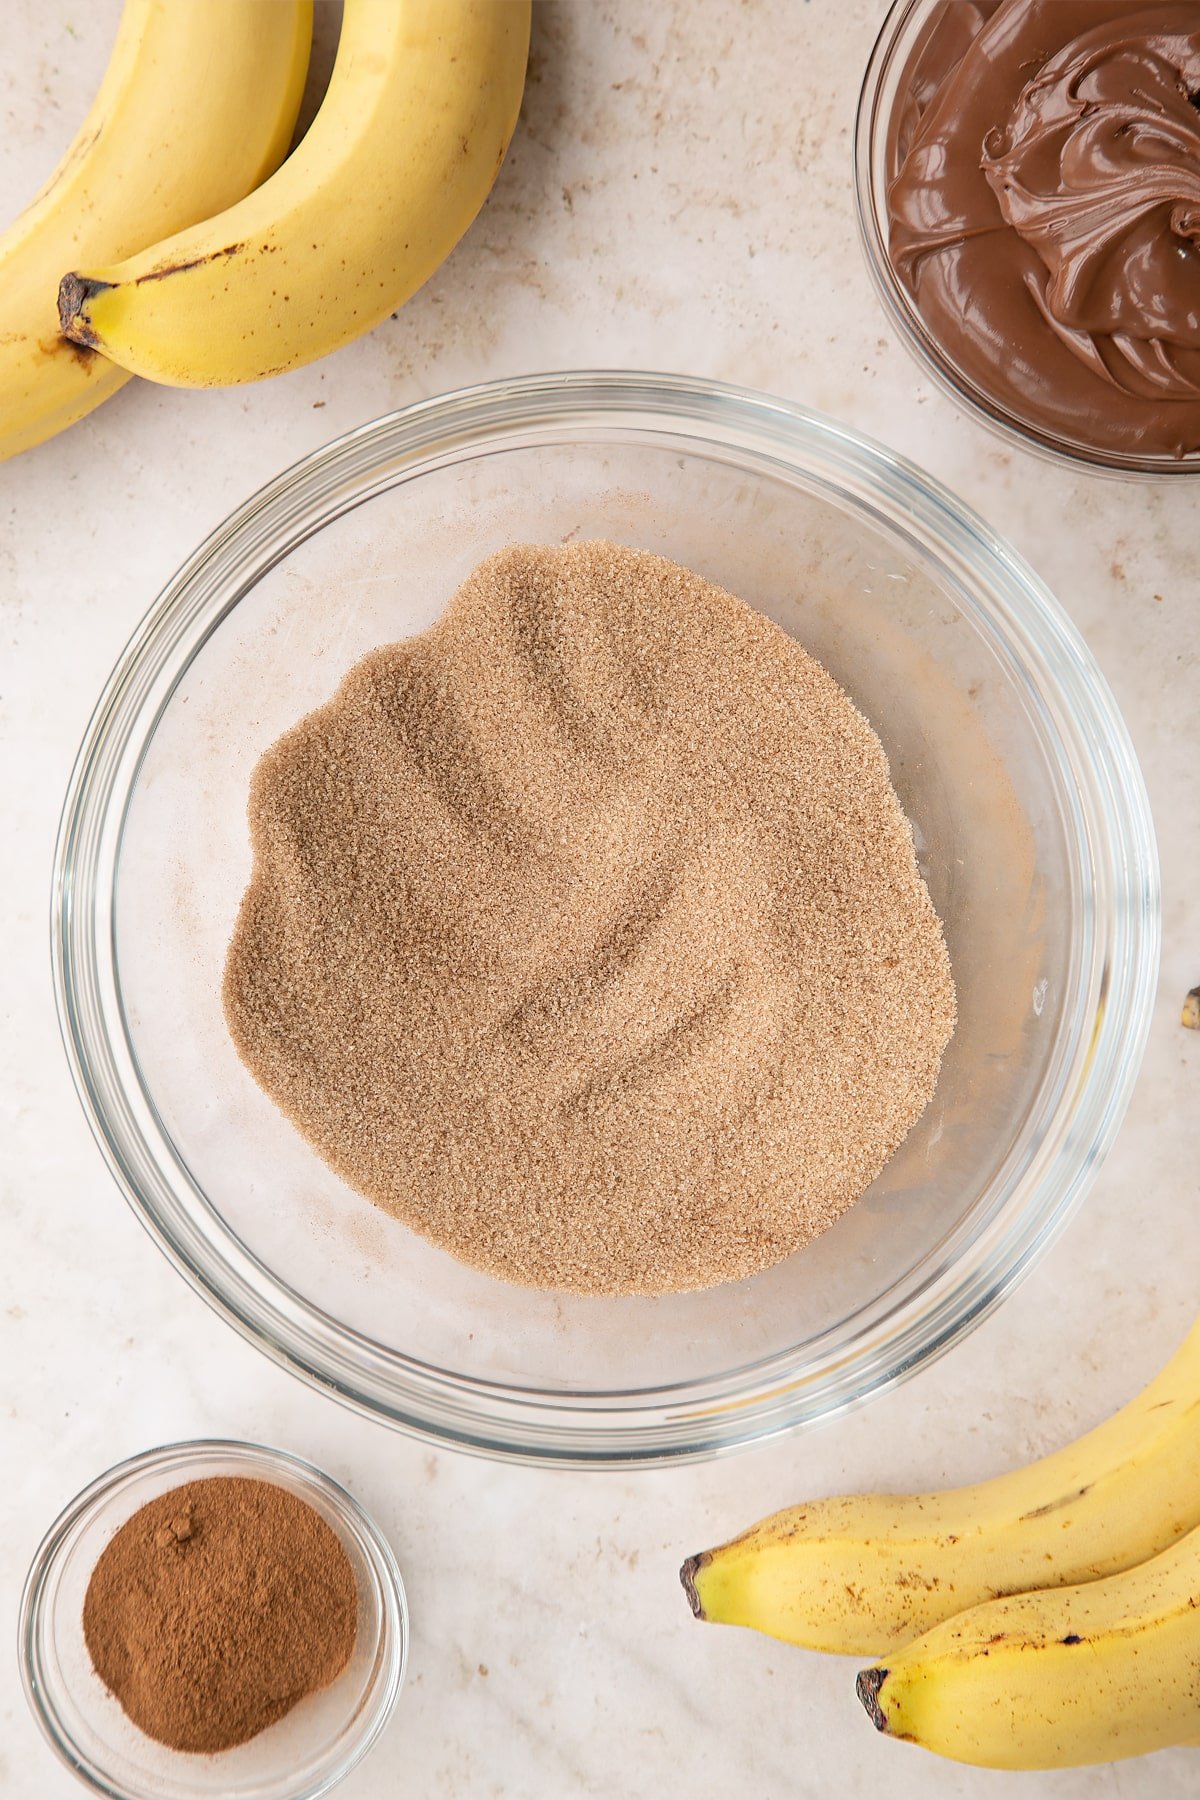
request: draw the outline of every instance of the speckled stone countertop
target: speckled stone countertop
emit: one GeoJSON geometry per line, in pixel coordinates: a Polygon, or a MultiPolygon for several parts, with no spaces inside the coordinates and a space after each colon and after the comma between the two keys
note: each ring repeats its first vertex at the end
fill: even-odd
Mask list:
{"type": "MultiPolygon", "coordinates": [[[[398,1797],[727,1796],[949,1800],[1011,1791],[997,1777],[953,1767],[875,1737],[852,1695],[853,1666],[692,1623],[676,1581],[681,1555],[800,1495],[867,1486],[926,1487],[982,1477],[1049,1449],[1111,1411],[1165,1360],[1197,1312],[1200,1038],[1178,1027],[1181,994],[1200,977],[1200,625],[1194,485],[1123,485],[1034,462],[967,419],[920,375],[883,322],[856,241],[850,177],[853,111],[881,6],[864,0],[549,1],[536,6],[534,60],[521,130],[485,214],[426,290],[376,333],[317,366],[257,388],[195,395],[131,384],[80,427],[0,471],[0,726],[6,843],[2,917],[0,1432],[6,1523],[0,1542],[0,1792],[9,1800],[66,1800],[80,1790],[43,1745],[24,1707],[11,1648],[21,1579],[42,1532],[69,1496],[122,1455],[181,1435],[240,1435],[297,1449],[349,1484],[387,1529],[406,1574],[415,1622],[409,1687],[382,1745],[340,1791],[350,1800],[398,1797]],[[58,1039],[46,946],[50,860],[62,791],[93,700],[131,630],[175,566],[236,503],[299,455],[381,411],[484,377],[582,365],[667,368],[759,385],[841,417],[947,479],[1031,560],[1088,637],[1129,721],[1155,808],[1164,872],[1165,952],[1149,1051],[1125,1128],[1082,1210],[1027,1281],[974,1336],[900,1390],[828,1428],[715,1465],[638,1476],[533,1473],[481,1463],[388,1433],[308,1390],[235,1336],[175,1275],[119,1197],[83,1124],[58,1039]]],[[[0,215],[12,215],[49,171],[77,124],[108,56],[118,0],[7,0],[0,86],[0,215]]],[[[1179,1751],[1105,1770],[1021,1778],[1028,1800],[1181,1800],[1200,1791],[1200,1753],[1179,1751]]]]}

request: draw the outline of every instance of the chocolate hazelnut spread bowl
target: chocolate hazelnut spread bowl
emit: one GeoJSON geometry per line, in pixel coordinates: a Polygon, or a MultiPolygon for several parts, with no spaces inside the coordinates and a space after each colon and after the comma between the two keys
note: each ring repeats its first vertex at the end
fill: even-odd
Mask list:
{"type": "Polygon", "coordinates": [[[1190,0],[896,0],[874,49],[861,95],[856,138],[856,179],[860,223],[876,287],[905,342],[946,389],[993,425],[1032,449],[1125,475],[1172,476],[1200,472],[1200,5],[1190,0]]]}

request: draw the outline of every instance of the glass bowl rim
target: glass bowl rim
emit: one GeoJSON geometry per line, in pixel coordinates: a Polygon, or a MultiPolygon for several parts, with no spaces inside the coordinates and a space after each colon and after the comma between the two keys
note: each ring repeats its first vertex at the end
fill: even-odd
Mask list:
{"type": "Polygon", "coordinates": [[[384,1654],[363,1719],[353,1739],[343,1747],[337,1764],[318,1779],[289,1791],[288,1800],[319,1800],[355,1768],[373,1747],[393,1714],[407,1674],[410,1631],[406,1591],[396,1558],[383,1532],[361,1502],[328,1473],[296,1453],[239,1439],[184,1439],[152,1447],[122,1460],[93,1479],[63,1507],[35,1549],[23,1587],[18,1618],[18,1658],[26,1701],[42,1733],[61,1762],[86,1785],[111,1800],[130,1800],[129,1790],[115,1782],[78,1747],[39,1678],[38,1630],[45,1607],[47,1582],[75,1530],[88,1514],[98,1515],[123,1488],[149,1471],[171,1472],[185,1483],[189,1464],[226,1460],[248,1476],[268,1480],[285,1470],[322,1494],[369,1560],[381,1595],[379,1631],[384,1654]]]}
{"type": "Polygon", "coordinates": [[[912,18],[935,0],[891,0],[871,51],[858,100],[853,138],[855,208],[860,239],[872,284],[888,318],[908,352],[946,394],[1006,442],[1057,464],[1111,478],[1138,481],[1187,478],[1200,475],[1200,451],[1179,459],[1165,454],[1141,455],[1102,450],[1039,427],[988,394],[955,364],[931,333],[894,270],[887,252],[887,230],[876,203],[877,141],[882,90],[901,37],[912,18]]]}
{"type": "Polygon", "coordinates": [[[175,1266],[218,1312],[281,1365],[371,1417],[451,1445],[519,1463],[609,1467],[703,1459],[838,1412],[910,1374],[987,1315],[1066,1221],[1118,1127],[1144,1046],[1157,969],[1159,928],[1157,852],[1144,782],[1112,694],[1074,626],[1034,572],[983,520],[911,463],[830,419],[754,390],[684,376],[620,371],[573,371],[490,382],[425,400],[359,427],[311,453],[269,482],[216,528],[165,587],[124,650],[92,716],[68,787],[56,849],[51,922],[55,990],[67,1060],[93,1134],[128,1202],[175,1266]],[[103,958],[113,949],[102,928],[116,873],[115,853],[106,896],[103,835],[112,813],[126,806],[147,744],[175,685],[206,640],[263,572],[330,519],[395,484],[397,462],[412,476],[519,431],[553,430],[557,442],[599,427],[608,441],[678,441],[794,472],[807,468],[811,483],[907,541],[950,575],[957,561],[987,577],[988,615],[1041,707],[1057,696],[1062,729],[1071,734],[1070,784],[1091,808],[1084,838],[1112,895],[1093,946],[1108,972],[1108,990],[1052,1163],[960,1260],[942,1269],[828,1371],[782,1351],[729,1373],[657,1388],[573,1394],[484,1382],[387,1349],[339,1323],[274,1277],[226,1227],[219,1247],[189,1219],[184,1201],[156,1163],[147,1128],[171,1145],[146,1096],[149,1127],[135,1117],[97,1000],[103,958]],[[262,562],[231,596],[219,585],[253,550],[262,562]],[[155,672],[172,667],[174,680],[145,725],[155,672]],[[371,485],[360,477],[387,461],[390,474],[371,485]],[[330,493],[352,495],[331,513],[330,493]]]}

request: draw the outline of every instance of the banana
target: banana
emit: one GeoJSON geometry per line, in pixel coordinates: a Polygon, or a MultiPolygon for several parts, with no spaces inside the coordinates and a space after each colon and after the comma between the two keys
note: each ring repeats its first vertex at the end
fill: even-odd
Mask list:
{"type": "Polygon", "coordinates": [[[37,444],[85,414],[123,385],[128,372],[60,338],[57,299],[61,276],[76,263],[119,259],[230,204],[276,168],[286,153],[301,100],[311,41],[312,0],[127,0],[109,65],[95,101],[63,160],[27,209],[0,239],[0,459],[37,444]]]}
{"type": "Polygon", "coordinates": [[[775,1514],[730,1543],[686,1560],[680,1575],[696,1617],[746,1626],[811,1649],[879,1657],[964,1609],[1005,1594],[1092,1581],[1143,1562],[1200,1525],[1200,1327],[1198,1323],[1170,1363],[1136,1400],[1074,1444],[1019,1471],[970,1487],[922,1496],[863,1495],[820,1500],[775,1514]]]}
{"type": "Polygon", "coordinates": [[[204,387],[262,379],[318,358],[374,326],[425,282],[468,228],[494,182],[516,123],[523,90],[530,29],[530,0],[346,0],[341,37],[327,94],[309,131],[283,167],[254,193],[215,217],[118,263],[85,263],[62,283],[59,320],[66,335],[133,372],[170,385],[204,387]]]}
{"type": "Polygon", "coordinates": [[[1200,1662],[1200,1531],[1193,1531],[1168,1550],[1137,1567],[1086,1585],[1016,1595],[971,1608],[920,1637],[878,1667],[861,1671],[857,1684],[859,1697],[879,1730],[961,1762],[1008,1770],[1052,1769],[1109,1761],[1196,1741],[1200,1712],[1196,1683],[1200,1662]]]}

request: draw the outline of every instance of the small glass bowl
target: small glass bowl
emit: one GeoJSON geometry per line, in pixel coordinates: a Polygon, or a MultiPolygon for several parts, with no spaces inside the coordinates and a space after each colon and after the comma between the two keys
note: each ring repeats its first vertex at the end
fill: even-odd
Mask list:
{"type": "Polygon", "coordinates": [[[18,1653],[26,1696],[42,1731],[62,1761],[89,1787],[116,1800],[316,1800],[348,1774],[373,1746],[391,1715],[405,1676],[409,1632],[405,1592],[395,1558],[378,1528],[349,1493],[324,1473],[289,1453],[245,1443],[205,1439],[155,1448],[117,1465],[81,1492],[56,1520],[34,1557],[21,1600],[18,1653]],[[214,1755],[182,1754],[148,1737],[135,1726],[95,1673],[83,1638],[83,1599],[97,1559],[120,1526],[146,1502],[185,1482],[219,1476],[260,1479],[282,1487],[310,1505],[336,1532],[354,1569],[358,1587],[358,1633],[351,1661],[336,1681],[247,1743],[214,1755]]]}
{"type": "Polygon", "coordinates": [[[378,1419],[476,1451],[528,1462],[624,1465],[708,1456],[828,1415],[899,1380],[981,1318],[1044,1249],[1080,1197],[1122,1118],[1148,1028],[1160,938],[1157,860],[1145,786],[1113,698],[1080,636],[1036,575],[961,502],[901,458],[784,400],[675,375],[577,371],[495,383],[431,400],[361,427],[282,474],[216,531],[166,588],[122,658],[97,708],[67,794],[58,848],[52,940],[63,1037],[83,1106],[120,1185],[161,1248],[225,1317],[282,1364],[378,1419]],[[932,1103],[876,1182],[821,1238],[750,1280],[663,1298],[594,1298],[515,1287],[459,1263],[351,1190],[311,1150],[238,1062],[220,1006],[221,971],[250,863],[245,800],[256,760],[290,724],[326,699],[362,653],[428,628],[474,565],[506,543],[607,538],[669,556],[740,596],[797,638],[841,682],[879,732],[951,954],[960,1015],[932,1103]]]}
{"type": "Polygon", "coordinates": [[[893,269],[888,252],[889,238],[888,190],[892,176],[892,133],[897,107],[904,103],[907,77],[914,59],[946,0],[893,0],[872,50],[860,94],[855,131],[854,168],[858,220],[868,266],[882,305],[905,345],[945,392],[1009,441],[1054,460],[1128,478],[1188,477],[1200,474],[1200,453],[1181,458],[1165,454],[1137,455],[1094,446],[1042,428],[1010,409],[971,378],[928,330],[914,300],[893,269]]]}

